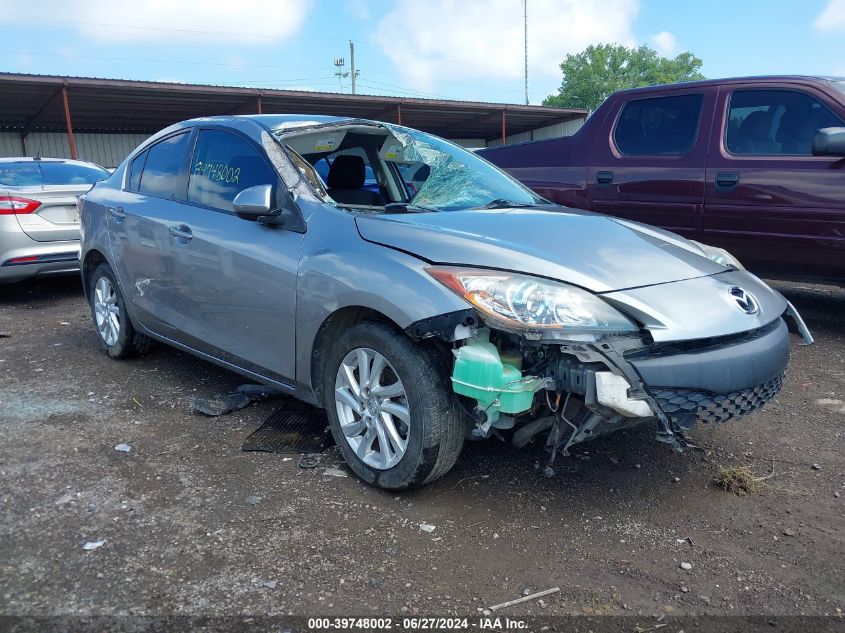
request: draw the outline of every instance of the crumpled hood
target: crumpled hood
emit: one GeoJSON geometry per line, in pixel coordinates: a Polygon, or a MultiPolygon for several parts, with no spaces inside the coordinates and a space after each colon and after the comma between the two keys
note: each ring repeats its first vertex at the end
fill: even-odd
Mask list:
{"type": "Polygon", "coordinates": [[[679,236],[601,215],[554,206],[528,208],[378,215],[360,215],[356,219],[359,232],[365,240],[407,252],[434,263],[476,266],[514,271],[560,280],[599,293],[696,278],[723,272],[728,269],[702,256],[694,246],[679,236]]]}

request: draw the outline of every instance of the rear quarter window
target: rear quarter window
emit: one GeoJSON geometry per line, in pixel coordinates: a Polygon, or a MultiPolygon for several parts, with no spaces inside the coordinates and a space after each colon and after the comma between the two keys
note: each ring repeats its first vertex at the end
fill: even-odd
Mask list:
{"type": "Polygon", "coordinates": [[[639,99],[629,102],[624,107],[614,129],[613,136],[615,145],[622,154],[633,156],[677,156],[687,154],[694,145],[700,123],[703,99],[703,94],[688,94],[684,95],[639,99]]]}

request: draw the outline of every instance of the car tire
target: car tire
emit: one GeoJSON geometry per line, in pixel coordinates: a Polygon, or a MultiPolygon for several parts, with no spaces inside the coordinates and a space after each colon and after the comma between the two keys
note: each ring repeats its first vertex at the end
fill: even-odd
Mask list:
{"type": "Polygon", "coordinates": [[[363,322],[344,332],[329,350],[323,382],[326,405],[332,433],[339,450],[350,467],[361,479],[376,487],[393,490],[405,489],[429,483],[446,474],[454,466],[463,445],[465,430],[448,378],[432,347],[417,344],[385,323],[363,322]],[[375,374],[369,382],[361,380],[362,359],[368,373],[375,374]]]}
{"type": "Polygon", "coordinates": [[[124,359],[143,354],[149,351],[153,344],[152,339],[136,331],[126,311],[124,299],[114,274],[108,264],[102,263],[97,267],[89,278],[90,302],[97,338],[101,346],[108,355],[115,359],[124,359]]]}

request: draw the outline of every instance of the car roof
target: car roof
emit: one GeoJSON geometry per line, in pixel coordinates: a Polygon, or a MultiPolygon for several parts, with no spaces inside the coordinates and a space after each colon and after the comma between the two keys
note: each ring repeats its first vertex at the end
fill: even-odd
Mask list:
{"type": "Polygon", "coordinates": [[[841,77],[813,75],[772,75],[768,76],[756,76],[734,77],[718,79],[708,79],[695,81],[660,84],[621,90],[615,94],[628,94],[632,93],[657,91],[665,89],[682,89],[702,87],[728,85],[740,83],[777,83],[781,82],[788,83],[828,83],[832,81],[843,81],[845,78],[841,77]]]}
{"type": "MultiPolygon", "coordinates": [[[[360,118],[323,115],[289,114],[251,114],[247,115],[227,115],[195,118],[182,122],[186,125],[194,125],[206,123],[224,124],[246,119],[254,121],[264,127],[274,130],[282,130],[308,126],[352,122],[370,122],[369,120],[360,118]]],[[[371,121],[372,123],[381,124],[376,121],[371,121]]]]}
{"type": "Polygon", "coordinates": [[[93,162],[72,159],[41,157],[0,157],[0,164],[18,163],[33,162],[37,161],[43,163],[64,163],[88,166],[101,167],[93,162]]]}

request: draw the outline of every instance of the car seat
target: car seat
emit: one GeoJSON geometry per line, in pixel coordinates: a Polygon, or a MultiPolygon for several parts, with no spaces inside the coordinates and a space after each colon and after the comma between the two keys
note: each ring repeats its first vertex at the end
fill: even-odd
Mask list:
{"type": "Polygon", "coordinates": [[[365,180],[365,164],[363,158],[353,155],[340,155],[335,158],[330,167],[327,179],[327,192],[337,203],[376,206],[383,206],[384,202],[380,195],[376,193],[363,188],[365,180]]]}
{"type": "Polygon", "coordinates": [[[763,111],[754,111],[747,116],[740,125],[736,142],[733,149],[739,153],[764,155],[781,153],[780,145],[770,137],[772,119],[768,113],[763,111]]]}

